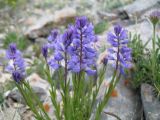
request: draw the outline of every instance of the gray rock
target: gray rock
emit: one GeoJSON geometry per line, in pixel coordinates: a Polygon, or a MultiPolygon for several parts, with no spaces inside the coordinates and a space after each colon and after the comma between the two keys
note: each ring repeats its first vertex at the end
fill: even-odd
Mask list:
{"type": "Polygon", "coordinates": [[[148,84],[145,83],[141,85],[141,97],[143,105],[145,116],[146,120],[160,120],[160,104],[159,100],[155,97],[153,93],[153,88],[154,90],[153,86],[152,86],[148,84]]]}
{"type": "MultiPolygon", "coordinates": [[[[121,118],[123,120],[141,120],[143,114],[141,102],[140,96],[138,92],[131,89],[132,88],[128,85],[125,85],[125,81],[124,80],[120,80],[115,89],[116,90],[114,94],[113,93],[108,103],[103,111],[105,112],[109,112],[114,114],[121,118]]],[[[105,82],[101,89],[99,99],[102,99],[103,95],[104,92],[106,88],[109,84],[109,82],[106,83],[105,82]]],[[[115,118],[109,115],[102,113],[102,120],[116,120],[115,118]]],[[[108,81],[110,81],[109,77],[107,80],[108,81]]]]}
{"type": "Polygon", "coordinates": [[[48,93],[50,85],[49,84],[47,81],[48,80],[43,80],[38,74],[34,73],[31,74],[31,75],[26,78],[26,79],[30,84],[32,86],[39,87],[46,91],[48,93]]]}
{"type": "MultiPolygon", "coordinates": [[[[8,94],[9,95],[5,97],[10,98],[15,101],[19,103],[25,104],[25,102],[23,98],[18,89],[14,89],[8,94]]],[[[47,96],[47,95],[46,91],[42,88],[34,86],[35,87],[32,87],[33,90],[39,98],[41,102],[44,102],[47,96]]]]}
{"type": "Polygon", "coordinates": [[[152,46],[152,40],[151,42],[152,36],[152,26],[149,22],[148,20],[147,22],[147,19],[139,23],[132,25],[128,26],[126,29],[130,32],[131,32],[132,35],[136,34],[140,34],[141,39],[144,44],[149,40],[150,40],[150,41],[147,46],[149,48],[153,47],[152,46]]]}
{"type": "Polygon", "coordinates": [[[159,0],[135,0],[134,2],[128,5],[124,6],[118,10],[122,11],[120,10],[124,11],[124,10],[129,14],[136,14],[137,16],[137,13],[140,14],[146,10],[151,8],[155,5],[158,5],[159,0]]]}
{"type": "MultiPolygon", "coordinates": [[[[44,45],[47,41],[47,38],[39,37],[41,38],[38,38],[35,40],[38,45],[40,46],[44,45]]],[[[49,32],[50,32],[50,31],[49,30],[49,32]]]]}
{"type": "Polygon", "coordinates": [[[11,74],[0,72],[0,83],[4,84],[5,83],[11,79],[11,74]]]}
{"type": "MultiPolygon", "coordinates": [[[[0,110],[0,120],[21,120],[21,116],[19,114],[17,109],[10,107],[12,108],[6,108],[4,111],[0,110]]],[[[0,107],[0,109],[1,109],[1,108],[0,107]]]]}
{"type": "MultiPolygon", "coordinates": [[[[126,80],[122,77],[116,86],[114,90],[114,92],[112,92],[112,94],[107,105],[105,107],[102,113],[102,120],[118,120],[114,117],[106,114],[103,112],[107,112],[112,113],[116,115],[123,120],[142,120],[143,112],[140,95],[138,91],[133,90],[131,86],[127,80],[126,80]]],[[[113,73],[113,66],[112,68],[110,64],[109,65],[107,69],[107,73],[106,78],[103,82],[100,88],[99,95],[98,93],[97,100],[97,104],[103,99],[106,88],[110,86],[109,85],[111,81],[113,73]]],[[[94,120],[94,115],[93,113],[91,118],[94,120]]],[[[95,112],[95,111],[96,110],[92,111],[95,112]]]]}
{"type": "Polygon", "coordinates": [[[46,14],[43,16],[37,21],[36,22],[34,25],[30,26],[26,32],[25,33],[25,34],[29,39],[34,40],[37,38],[42,37],[46,37],[54,27],[58,26],[63,23],[64,25],[64,21],[68,21],[67,20],[75,17],[76,15],[76,10],[72,8],[64,7],[66,8],[64,8],[60,10],[55,11],[55,13],[53,14],[46,14]]]}

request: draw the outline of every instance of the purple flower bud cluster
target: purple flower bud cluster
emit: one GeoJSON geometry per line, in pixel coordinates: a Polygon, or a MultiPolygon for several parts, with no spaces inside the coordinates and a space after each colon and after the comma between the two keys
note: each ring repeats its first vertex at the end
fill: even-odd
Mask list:
{"type": "Polygon", "coordinates": [[[42,46],[41,50],[42,54],[45,59],[48,57],[48,44],[47,46],[46,44],[42,46]]]}
{"type": "Polygon", "coordinates": [[[50,47],[53,51],[55,47],[55,43],[58,41],[59,37],[59,30],[55,29],[54,30],[53,29],[48,37],[48,44],[47,44],[49,49],[50,47]]]}
{"type": "MultiPolygon", "coordinates": [[[[50,35],[49,34],[48,41],[51,43],[47,45],[50,47],[51,45],[54,50],[53,57],[51,57],[48,61],[49,66],[54,69],[58,69],[61,65],[62,61],[66,61],[65,62],[67,66],[67,69],[73,72],[80,73],[78,72],[84,71],[88,73],[90,75],[92,75],[96,73],[96,70],[92,69],[96,66],[96,59],[97,53],[95,49],[93,47],[94,42],[96,42],[96,37],[94,33],[94,28],[92,24],[90,23],[86,17],[82,16],[83,17],[77,17],[75,23],[75,25],[72,25],[68,26],[68,27],[62,35],[60,35],[58,34],[58,30],[53,30],[50,35]]],[[[42,49],[42,55],[46,58],[48,53],[46,49],[48,48],[43,46],[42,49]]]]}
{"type": "Polygon", "coordinates": [[[72,26],[67,27],[69,28],[63,33],[65,34],[60,35],[58,40],[57,41],[56,43],[55,41],[54,48],[54,52],[53,57],[48,61],[48,65],[49,64],[51,68],[56,69],[57,69],[61,66],[60,63],[62,60],[65,60],[66,63],[68,61],[70,52],[72,52],[71,50],[71,46],[73,38],[74,33],[73,28],[72,26]]]}
{"type": "Polygon", "coordinates": [[[24,79],[25,75],[25,67],[24,58],[23,60],[22,55],[20,51],[16,48],[16,44],[12,43],[11,43],[8,48],[6,52],[6,55],[7,59],[11,60],[12,62],[12,64],[9,64],[6,68],[6,70],[10,72],[11,74],[12,72],[12,76],[14,80],[18,83],[22,80],[24,79]]]}
{"type": "Polygon", "coordinates": [[[109,53],[108,57],[107,55],[109,61],[112,62],[113,66],[117,69],[115,70],[119,69],[122,74],[124,74],[124,69],[126,68],[130,68],[131,66],[131,59],[132,61],[131,53],[131,49],[127,47],[129,40],[128,41],[128,36],[127,31],[120,26],[121,25],[116,25],[114,28],[114,33],[109,32],[107,38],[108,41],[111,45],[113,47],[108,49],[109,53]]]}
{"type": "Polygon", "coordinates": [[[92,69],[96,64],[96,59],[97,53],[95,49],[93,47],[93,43],[96,42],[96,37],[94,33],[94,28],[93,26],[88,20],[85,16],[81,16],[83,17],[78,17],[76,20],[74,28],[74,33],[73,46],[71,59],[68,66],[69,66],[69,69],[74,72],[81,72],[79,71],[83,70],[87,72],[87,74],[92,75],[96,73],[96,70],[92,69]]]}

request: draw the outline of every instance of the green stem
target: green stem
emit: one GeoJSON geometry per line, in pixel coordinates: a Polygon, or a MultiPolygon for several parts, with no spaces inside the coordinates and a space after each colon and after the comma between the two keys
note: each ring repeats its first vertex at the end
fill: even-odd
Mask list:
{"type": "Polygon", "coordinates": [[[99,79],[97,81],[99,82],[97,87],[97,83],[96,85],[96,89],[94,94],[93,95],[91,107],[93,108],[94,105],[96,101],[96,98],[98,94],[100,87],[104,79],[104,77],[106,70],[107,66],[104,66],[102,70],[102,72],[100,72],[99,79]]]}
{"type": "MultiPolygon", "coordinates": [[[[68,120],[68,104],[67,101],[68,103],[67,97],[67,93],[68,95],[67,90],[67,73],[68,75],[67,66],[67,54],[65,51],[65,66],[64,70],[65,68],[64,79],[64,92],[63,90],[64,96],[64,115],[66,120],[68,120]]],[[[62,82],[62,84],[63,84],[63,83],[62,82]]]]}
{"type": "MultiPolygon", "coordinates": [[[[55,85],[54,87],[54,83],[51,76],[49,65],[48,66],[47,61],[46,59],[47,71],[45,72],[47,76],[47,80],[49,83],[51,88],[50,92],[52,104],[54,106],[55,110],[54,113],[55,111],[55,115],[57,119],[57,120],[61,120],[60,107],[56,100],[56,87],[57,85],[55,81],[55,85]]],[[[58,73],[59,75],[59,72],[58,73]]]]}
{"type": "Polygon", "coordinates": [[[111,82],[110,83],[109,89],[108,87],[107,93],[106,91],[103,99],[102,102],[100,102],[96,112],[95,120],[99,120],[101,116],[101,111],[102,113],[103,109],[108,102],[108,101],[115,86],[115,84],[118,82],[114,82],[117,81],[118,77],[117,78],[116,77],[117,72],[115,69],[111,82]],[[116,78],[116,80],[114,79],[116,78]]]}
{"type": "Polygon", "coordinates": [[[25,82],[23,82],[25,86],[29,91],[29,93],[33,96],[35,100],[38,104],[39,108],[41,109],[44,114],[46,118],[46,120],[51,120],[47,113],[46,112],[42,104],[37,96],[33,91],[31,87],[28,83],[24,81],[25,82]]]}
{"type": "Polygon", "coordinates": [[[155,30],[156,26],[154,24],[153,26],[153,33],[152,44],[153,50],[155,53],[155,30]]]}
{"type": "Polygon", "coordinates": [[[152,47],[152,71],[153,79],[155,82],[156,76],[155,77],[156,68],[156,50],[155,46],[156,44],[156,40],[155,35],[156,37],[155,33],[155,29],[156,27],[157,26],[153,25],[153,32],[152,45],[153,49],[152,47]]]}
{"type": "Polygon", "coordinates": [[[30,99],[30,97],[28,96],[28,94],[26,90],[24,90],[24,88],[23,88],[23,84],[20,84],[20,85],[19,84],[16,84],[16,85],[22,96],[22,95],[26,103],[27,104],[35,115],[36,118],[38,118],[39,120],[43,120],[43,117],[41,117],[41,115],[40,116],[36,108],[34,105],[33,101],[30,99]],[[24,92],[25,91],[25,92],[24,92]]]}

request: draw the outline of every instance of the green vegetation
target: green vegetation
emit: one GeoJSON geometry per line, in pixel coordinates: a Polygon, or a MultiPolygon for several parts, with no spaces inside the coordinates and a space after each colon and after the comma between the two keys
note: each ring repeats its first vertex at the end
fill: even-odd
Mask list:
{"type": "Polygon", "coordinates": [[[21,5],[22,4],[26,2],[26,0],[0,0],[0,9],[5,7],[8,6],[14,8],[21,5]]]}
{"type": "Polygon", "coordinates": [[[121,7],[131,2],[133,2],[133,0],[102,0],[105,1],[101,3],[103,3],[103,9],[106,10],[111,10],[116,8],[121,7]]]}
{"type": "Polygon", "coordinates": [[[157,44],[156,55],[155,53],[156,58],[155,59],[156,63],[155,68],[155,75],[154,73],[155,76],[155,80],[154,78],[153,84],[155,88],[155,92],[158,98],[159,97],[160,99],[160,38],[158,38],[157,41],[156,46],[157,44]]]}
{"type": "Polygon", "coordinates": [[[0,106],[2,104],[4,100],[3,93],[0,92],[0,106]]]}
{"type": "Polygon", "coordinates": [[[141,84],[145,82],[149,82],[152,78],[150,62],[149,55],[150,57],[150,53],[149,50],[145,48],[145,44],[144,46],[140,37],[140,35],[135,34],[134,36],[130,35],[130,40],[131,38],[130,45],[131,49],[132,47],[132,57],[134,66],[131,72],[132,79],[131,82],[134,88],[139,88],[141,84]]]}
{"type": "Polygon", "coordinates": [[[9,90],[12,90],[15,86],[15,85],[14,81],[11,81],[7,80],[4,84],[0,84],[0,105],[2,105],[4,101],[4,93],[9,90]]]}
{"type": "Polygon", "coordinates": [[[147,49],[146,47],[149,42],[148,40],[146,44],[143,44],[141,38],[140,40],[140,35],[135,35],[130,37],[131,41],[130,42],[130,46],[132,49],[132,54],[134,66],[134,69],[132,69],[131,74],[131,82],[134,88],[139,88],[142,83],[148,83],[154,86],[155,90],[154,91],[156,96],[159,97],[160,97],[160,38],[158,37],[156,37],[155,30],[154,26],[153,28],[152,45],[152,49],[147,49]]]}
{"type": "Polygon", "coordinates": [[[10,43],[16,43],[18,48],[21,50],[23,50],[27,47],[28,43],[28,42],[24,36],[22,35],[17,34],[19,33],[13,32],[9,32],[6,36],[4,40],[3,47],[6,48],[7,48],[10,43]]]}
{"type": "Polygon", "coordinates": [[[95,28],[95,34],[100,34],[104,32],[107,28],[108,27],[108,23],[106,21],[103,21],[99,22],[97,25],[96,23],[94,30],[95,28]]]}
{"type": "Polygon", "coordinates": [[[33,66],[28,69],[27,68],[27,73],[28,77],[30,74],[36,72],[39,76],[40,74],[40,78],[41,76],[44,80],[45,79],[44,74],[44,73],[43,69],[44,65],[43,61],[40,61],[39,58],[35,58],[33,62],[34,63],[30,65],[33,66]]]}

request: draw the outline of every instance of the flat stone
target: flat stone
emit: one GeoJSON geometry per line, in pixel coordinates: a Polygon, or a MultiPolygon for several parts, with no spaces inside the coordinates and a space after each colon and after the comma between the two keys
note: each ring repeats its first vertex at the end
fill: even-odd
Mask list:
{"type": "Polygon", "coordinates": [[[128,5],[124,6],[123,7],[118,10],[120,10],[124,11],[124,10],[129,14],[135,14],[139,13],[139,14],[143,12],[148,9],[149,9],[155,5],[158,5],[159,0],[146,0],[148,1],[144,0],[135,0],[135,1],[128,5]]]}
{"type": "Polygon", "coordinates": [[[146,120],[160,120],[160,102],[155,96],[153,92],[154,89],[153,86],[152,86],[148,84],[145,83],[141,85],[141,97],[143,105],[145,116],[146,120]]]}
{"type": "Polygon", "coordinates": [[[150,41],[147,46],[149,48],[153,47],[152,46],[151,42],[153,41],[151,41],[152,37],[152,26],[148,20],[147,22],[147,19],[139,23],[132,25],[126,27],[127,30],[133,34],[131,35],[135,35],[135,34],[139,35],[140,33],[140,37],[142,41],[144,44],[149,40],[150,40],[150,41]]]}
{"type": "Polygon", "coordinates": [[[60,10],[55,11],[55,13],[53,14],[46,14],[40,18],[40,19],[36,21],[36,23],[29,27],[27,31],[26,30],[25,35],[30,39],[35,39],[39,37],[43,37],[48,35],[53,27],[56,27],[53,25],[57,24],[64,23],[62,22],[68,19],[72,18],[76,16],[76,10],[72,8],[66,7],[60,10]]]}

